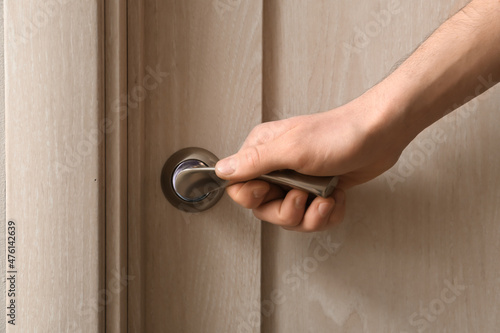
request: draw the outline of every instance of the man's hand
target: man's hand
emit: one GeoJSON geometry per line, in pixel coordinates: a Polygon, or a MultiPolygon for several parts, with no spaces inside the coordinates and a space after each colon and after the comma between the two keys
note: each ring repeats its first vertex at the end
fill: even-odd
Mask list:
{"type": "Polygon", "coordinates": [[[340,182],[332,198],[316,197],[306,211],[307,193],[299,190],[292,190],[286,193],[277,186],[255,180],[230,186],[227,191],[234,201],[247,208],[251,208],[257,218],[282,226],[287,229],[299,231],[315,231],[322,230],[342,220],[345,209],[345,189],[367,181],[379,175],[391,167],[397,160],[402,150],[411,138],[394,137],[397,127],[390,131],[393,135],[389,136],[384,134],[389,132],[379,130],[392,125],[382,107],[385,103],[377,99],[374,93],[369,93],[346,105],[328,112],[291,118],[259,125],[251,132],[238,153],[219,162],[216,168],[218,176],[237,182],[243,182],[278,169],[291,169],[304,174],[318,176],[329,176],[340,175],[340,182]]]}

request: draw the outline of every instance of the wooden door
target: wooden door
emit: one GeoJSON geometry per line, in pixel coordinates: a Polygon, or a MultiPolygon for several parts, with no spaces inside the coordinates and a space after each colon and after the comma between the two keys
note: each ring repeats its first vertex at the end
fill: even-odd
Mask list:
{"type": "Polygon", "coordinates": [[[221,157],[236,151],[250,129],[261,122],[262,68],[262,3],[258,1],[213,1],[184,0],[180,1],[142,1],[129,3],[129,116],[128,120],[129,170],[129,241],[128,246],[129,274],[136,277],[129,287],[128,311],[129,317],[129,330],[133,332],[236,332],[240,323],[260,300],[260,222],[226,198],[208,211],[194,215],[182,212],[167,202],[160,187],[160,175],[164,162],[179,149],[192,146],[204,148],[221,157]]]}
{"type": "Polygon", "coordinates": [[[498,141],[498,87],[425,130],[405,151],[397,165],[384,175],[348,192],[346,222],[327,232],[307,234],[289,232],[261,222],[225,197],[208,212],[185,214],[169,204],[161,192],[160,175],[163,164],[176,150],[191,146],[204,147],[222,158],[235,152],[255,124],[297,115],[329,110],[348,102],[382,79],[398,61],[410,53],[437,26],[465,4],[465,0],[423,0],[408,2],[396,0],[268,0],[62,1],[52,2],[18,0],[6,2],[6,99],[7,219],[17,223],[17,326],[7,324],[7,332],[367,332],[494,332],[499,325],[499,265],[496,256],[499,250],[500,157],[496,151],[498,141]]]}

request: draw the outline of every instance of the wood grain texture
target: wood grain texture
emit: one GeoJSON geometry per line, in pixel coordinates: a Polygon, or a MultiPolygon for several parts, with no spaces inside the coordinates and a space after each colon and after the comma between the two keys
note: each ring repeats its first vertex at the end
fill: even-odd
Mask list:
{"type": "Polygon", "coordinates": [[[163,164],[171,154],[184,147],[195,146],[206,148],[221,157],[235,152],[250,129],[261,122],[262,66],[262,3],[258,1],[228,1],[171,0],[167,1],[129,1],[129,101],[128,134],[129,206],[129,273],[135,277],[129,286],[129,332],[237,332],[239,327],[247,332],[259,332],[260,268],[260,223],[226,197],[213,208],[200,214],[185,214],[170,205],[163,196],[160,186],[160,174],[163,164]],[[222,9],[214,7],[220,2],[227,4],[222,9]]]}
{"type": "MultiPolygon", "coordinates": [[[[6,251],[5,240],[6,242],[5,205],[6,200],[5,191],[5,70],[3,65],[0,68],[0,263],[0,271],[6,271],[6,251]]],[[[3,0],[0,0],[0,64],[4,64],[4,30],[3,7],[3,0]]],[[[6,309],[2,308],[0,312],[0,331],[6,331],[6,309]]],[[[3,277],[0,281],[0,293],[5,298],[6,293],[5,284],[6,280],[3,277]]]]}
{"type": "Polygon", "coordinates": [[[127,178],[128,186],[134,190],[127,193],[128,223],[128,230],[127,241],[128,247],[127,264],[129,272],[138,272],[131,275],[135,278],[128,289],[127,316],[129,332],[145,332],[145,305],[146,280],[141,272],[145,272],[144,247],[146,243],[141,222],[145,201],[143,176],[144,144],[144,114],[145,110],[143,102],[134,104],[134,108],[129,108],[130,93],[136,86],[140,87],[144,77],[144,12],[144,1],[128,1],[128,16],[127,25],[128,29],[127,52],[127,66],[128,70],[127,91],[127,130],[128,134],[127,147],[127,162],[128,174],[127,178]]]}
{"type": "Polygon", "coordinates": [[[104,330],[104,307],[100,291],[104,286],[104,157],[103,135],[100,129],[104,111],[103,58],[103,6],[101,1],[68,1],[17,0],[5,2],[6,127],[7,218],[16,221],[16,299],[17,309],[16,326],[7,324],[7,332],[95,332],[104,330]]]}
{"type": "MultiPolygon", "coordinates": [[[[500,191],[500,155],[497,148],[500,139],[498,109],[498,87],[476,104],[472,103],[423,132],[404,152],[400,161],[390,172],[404,179],[391,187],[385,175],[348,193],[348,214],[345,222],[330,232],[308,235],[291,233],[272,226],[263,226],[262,300],[270,300],[273,292],[281,292],[281,301],[273,307],[267,306],[263,319],[262,332],[415,332],[424,328],[429,332],[495,332],[499,327],[500,264],[496,256],[500,249],[500,191]],[[316,259],[316,248],[329,242],[333,243],[331,252],[322,262],[316,259]],[[453,291],[447,286],[454,281],[465,288],[453,291]],[[436,139],[436,131],[446,138],[443,142],[436,139]]],[[[387,0],[379,1],[325,1],[269,0],[264,2],[264,120],[271,120],[332,109],[351,100],[382,79],[399,59],[411,52],[426,36],[468,1],[423,0],[408,2],[387,0]],[[392,4],[399,4],[400,12],[391,16],[386,26],[377,28],[377,17],[392,4]],[[368,37],[358,37],[358,31],[363,31],[368,37]]]]}
{"type": "Polygon", "coordinates": [[[106,269],[105,273],[107,295],[106,306],[106,332],[127,332],[127,291],[130,280],[127,265],[127,138],[127,17],[127,0],[105,1],[105,30],[106,82],[106,109],[105,116],[107,128],[106,135],[106,269]]]}

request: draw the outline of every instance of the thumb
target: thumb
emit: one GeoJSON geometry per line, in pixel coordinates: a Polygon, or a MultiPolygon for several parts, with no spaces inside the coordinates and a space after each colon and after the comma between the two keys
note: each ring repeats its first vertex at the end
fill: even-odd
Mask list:
{"type": "Polygon", "coordinates": [[[216,165],[216,173],[221,178],[237,182],[250,180],[264,174],[277,170],[285,168],[285,160],[280,152],[272,148],[273,145],[265,144],[258,145],[244,148],[237,153],[219,161],[216,165]]]}

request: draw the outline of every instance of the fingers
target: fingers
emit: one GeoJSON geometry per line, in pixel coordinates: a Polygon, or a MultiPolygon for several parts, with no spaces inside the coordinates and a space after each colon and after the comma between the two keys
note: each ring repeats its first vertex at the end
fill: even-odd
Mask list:
{"type": "Polygon", "coordinates": [[[336,189],[332,197],[326,198],[316,197],[306,210],[306,205],[308,194],[302,191],[294,189],[285,194],[284,190],[279,187],[260,180],[255,180],[247,182],[235,184],[228,187],[227,190],[228,195],[237,203],[246,208],[252,209],[255,216],[259,219],[282,227],[288,230],[303,232],[312,232],[325,230],[332,226],[341,222],[345,213],[345,195],[344,191],[340,189],[336,189]]]}
{"type": "Polygon", "coordinates": [[[260,219],[283,227],[288,230],[307,232],[321,231],[341,222],[345,213],[345,193],[341,190],[336,190],[334,194],[334,198],[330,197],[328,198],[316,197],[306,211],[305,206],[307,198],[307,194],[298,190],[290,190],[284,199],[277,199],[259,206],[253,209],[254,215],[260,219]]]}
{"type": "Polygon", "coordinates": [[[275,185],[272,185],[264,181],[255,180],[244,183],[239,183],[229,186],[227,190],[228,195],[237,203],[245,208],[252,209],[270,201],[284,197],[284,191],[279,187],[275,185]]]}
{"type": "Polygon", "coordinates": [[[285,227],[295,227],[299,225],[304,214],[306,201],[307,201],[307,194],[299,190],[291,190],[286,195],[284,199],[277,199],[259,206],[253,209],[254,215],[259,219],[278,225],[285,227]]]}
{"type": "Polygon", "coordinates": [[[334,198],[323,198],[319,197],[315,198],[305,213],[302,221],[298,226],[291,228],[285,228],[288,230],[303,232],[313,232],[326,230],[331,227],[342,222],[345,214],[345,195],[343,191],[337,190],[334,194],[334,198]]]}

